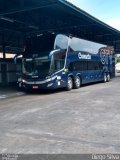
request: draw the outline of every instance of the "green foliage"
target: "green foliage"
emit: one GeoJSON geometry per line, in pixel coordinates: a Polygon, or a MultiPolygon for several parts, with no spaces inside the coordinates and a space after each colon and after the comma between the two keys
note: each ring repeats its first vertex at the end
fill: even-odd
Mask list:
{"type": "Polygon", "coordinates": [[[120,63],[120,57],[116,57],[115,59],[115,63],[120,63]]]}
{"type": "Polygon", "coordinates": [[[117,63],[120,62],[120,58],[118,58],[117,61],[117,63]]]}

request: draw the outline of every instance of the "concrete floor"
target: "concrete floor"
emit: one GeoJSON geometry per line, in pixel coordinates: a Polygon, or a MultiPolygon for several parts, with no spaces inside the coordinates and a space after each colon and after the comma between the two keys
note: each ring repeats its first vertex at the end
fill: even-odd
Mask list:
{"type": "Polygon", "coordinates": [[[37,93],[25,95],[17,96],[0,100],[0,153],[58,153],[120,153],[120,78],[116,78],[107,83],[101,83],[89,85],[84,86],[77,90],[73,90],[69,92],[65,91],[58,91],[50,93],[37,93]]]}
{"type": "Polygon", "coordinates": [[[12,87],[13,86],[9,87],[6,87],[0,86],[0,101],[3,99],[14,97],[24,95],[25,93],[19,90],[18,91],[16,86],[12,87]]]}

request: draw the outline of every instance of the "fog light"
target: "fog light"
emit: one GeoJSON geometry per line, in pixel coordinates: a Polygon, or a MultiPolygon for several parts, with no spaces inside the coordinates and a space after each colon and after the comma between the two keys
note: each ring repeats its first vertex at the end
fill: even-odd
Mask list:
{"type": "Polygon", "coordinates": [[[61,80],[61,76],[57,76],[57,80],[61,80]]]}

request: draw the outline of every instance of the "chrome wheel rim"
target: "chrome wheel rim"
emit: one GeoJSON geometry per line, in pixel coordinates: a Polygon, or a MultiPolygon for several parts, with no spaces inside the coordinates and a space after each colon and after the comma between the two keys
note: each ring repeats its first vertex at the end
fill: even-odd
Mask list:
{"type": "Polygon", "coordinates": [[[107,79],[107,76],[105,74],[104,76],[104,80],[106,83],[107,79]]]}
{"type": "Polygon", "coordinates": [[[80,80],[77,76],[76,81],[76,86],[79,87],[80,87],[80,80]]]}
{"type": "Polygon", "coordinates": [[[68,88],[72,89],[70,88],[72,88],[72,83],[71,79],[68,79],[68,88]]]}
{"type": "Polygon", "coordinates": [[[109,82],[110,80],[110,75],[108,73],[108,77],[107,78],[109,82]]]}

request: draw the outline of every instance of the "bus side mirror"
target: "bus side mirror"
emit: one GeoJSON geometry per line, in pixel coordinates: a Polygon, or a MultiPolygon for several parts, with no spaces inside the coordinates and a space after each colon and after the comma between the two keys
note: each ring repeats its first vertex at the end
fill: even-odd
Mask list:
{"type": "Polygon", "coordinates": [[[18,63],[17,62],[17,58],[15,56],[14,58],[14,64],[18,63]]]}
{"type": "Polygon", "coordinates": [[[17,62],[17,60],[22,59],[22,55],[16,55],[14,58],[14,64],[18,63],[17,62]]]}

